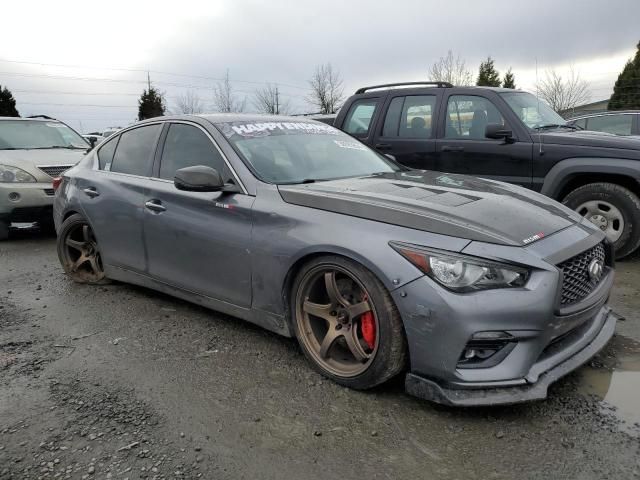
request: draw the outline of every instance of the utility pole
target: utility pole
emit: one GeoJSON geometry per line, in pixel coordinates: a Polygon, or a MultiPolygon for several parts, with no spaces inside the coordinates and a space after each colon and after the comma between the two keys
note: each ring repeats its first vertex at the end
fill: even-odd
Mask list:
{"type": "Polygon", "coordinates": [[[278,115],[279,115],[279,94],[278,87],[276,84],[275,91],[275,114],[278,115]]]}
{"type": "Polygon", "coordinates": [[[148,86],[148,92],[150,92],[151,88],[150,78],[150,74],[148,70],[147,74],[148,86]]]}

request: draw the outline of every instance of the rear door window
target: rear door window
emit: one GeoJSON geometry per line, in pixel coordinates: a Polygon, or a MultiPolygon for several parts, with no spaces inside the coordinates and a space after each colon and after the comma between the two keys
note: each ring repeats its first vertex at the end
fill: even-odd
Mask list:
{"type": "Polygon", "coordinates": [[[376,97],[371,99],[363,99],[355,101],[351,106],[345,118],[343,130],[355,136],[365,136],[368,134],[378,101],[376,97]]]}
{"type": "Polygon", "coordinates": [[[605,115],[588,118],[586,129],[589,130],[604,132],[619,135],[631,135],[632,131],[632,124],[633,116],[628,114],[620,114],[616,115],[605,115]]]}
{"type": "Polygon", "coordinates": [[[162,127],[161,123],[139,127],[128,131],[121,134],[109,171],[141,176],[149,176],[154,155],[158,136],[162,127]]]}
{"type": "Polygon", "coordinates": [[[432,138],[432,121],[436,103],[436,95],[411,95],[413,96],[396,97],[392,100],[387,111],[383,128],[383,137],[396,137],[420,139],[432,138]]]}
{"type": "Polygon", "coordinates": [[[162,154],[159,177],[163,179],[173,180],[176,171],[182,168],[199,165],[208,166],[217,170],[223,177],[225,166],[224,159],[207,135],[197,127],[191,125],[175,123],[171,125],[167,134],[162,154]]]}

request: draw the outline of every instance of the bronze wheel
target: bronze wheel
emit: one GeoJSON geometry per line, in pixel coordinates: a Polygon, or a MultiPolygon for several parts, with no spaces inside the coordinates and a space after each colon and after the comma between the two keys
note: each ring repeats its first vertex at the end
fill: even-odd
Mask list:
{"type": "Polygon", "coordinates": [[[68,218],[62,225],[58,239],[58,255],[65,272],[75,281],[81,283],[101,283],[106,279],[100,250],[96,239],[90,226],[81,216],[76,214],[68,218]]]}
{"type": "Polygon", "coordinates": [[[335,266],[331,268],[319,267],[309,272],[303,280],[298,292],[296,317],[302,340],[319,365],[336,376],[347,377],[359,375],[368,368],[377,351],[377,317],[368,293],[360,281],[344,269],[335,266]]]}
{"type": "Polygon", "coordinates": [[[389,292],[372,272],[352,260],[337,256],[323,256],[312,259],[301,267],[294,279],[291,297],[292,327],[304,354],[319,372],[338,383],[351,388],[366,389],[379,385],[402,371],[405,367],[407,347],[401,318],[389,292]]]}

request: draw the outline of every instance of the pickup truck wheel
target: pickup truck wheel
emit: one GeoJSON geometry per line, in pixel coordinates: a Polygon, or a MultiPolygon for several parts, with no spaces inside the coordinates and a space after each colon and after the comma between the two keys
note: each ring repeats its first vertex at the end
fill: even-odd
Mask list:
{"type": "Polygon", "coordinates": [[[564,198],[563,203],[576,211],[600,228],[606,235],[609,241],[613,244],[616,254],[616,258],[622,258],[634,252],[640,244],[640,200],[631,190],[616,184],[603,182],[584,185],[571,192],[564,198]]]}

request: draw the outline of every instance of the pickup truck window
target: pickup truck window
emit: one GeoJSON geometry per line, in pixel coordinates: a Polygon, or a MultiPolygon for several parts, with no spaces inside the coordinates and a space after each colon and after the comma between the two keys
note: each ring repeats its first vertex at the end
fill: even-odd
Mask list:
{"type": "Polygon", "coordinates": [[[589,130],[604,132],[619,135],[631,135],[632,124],[633,116],[629,114],[618,114],[614,115],[604,115],[587,118],[586,129],[589,130]]]}
{"type": "Polygon", "coordinates": [[[432,95],[411,96],[395,97],[390,104],[385,119],[383,130],[383,137],[424,138],[430,138],[432,130],[432,115],[435,108],[436,100],[436,96],[432,95]]]}
{"type": "Polygon", "coordinates": [[[357,136],[364,136],[368,134],[371,122],[378,102],[377,97],[372,99],[364,99],[356,101],[353,103],[346,117],[343,130],[350,134],[357,136]]]}
{"type": "Polygon", "coordinates": [[[468,95],[453,95],[449,97],[447,108],[446,127],[445,138],[456,139],[467,139],[482,140],[486,139],[485,134],[485,129],[488,123],[505,125],[505,120],[497,108],[491,101],[484,97],[468,95]]]}

